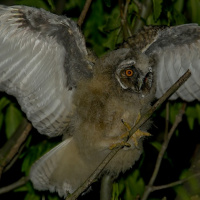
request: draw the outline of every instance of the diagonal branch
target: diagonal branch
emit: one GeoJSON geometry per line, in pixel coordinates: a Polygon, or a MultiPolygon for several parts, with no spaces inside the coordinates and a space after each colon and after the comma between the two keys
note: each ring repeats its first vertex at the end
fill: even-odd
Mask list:
{"type": "Polygon", "coordinates": [[[10,185],[0,188],[0,194],[3,194],[11,191],[19,187],[24,185],[25,184],[29,181],[29,178],[27,177],[22,177],[22,178],[15,182],[10,185]]]}
{"type": "MultiPolygon", "coordinates": [[[[140,127],[142,125],[148,120],[156,109],[170,96],[190,77],[191,73],[189,70],[176,82],[170,88],[154,105],[148,110],[146,114],[143,115],[135,126],[130,130],[129,137],[131,137],[140,127]]],[[[68,200],[73,200],[77,199],[78,196],[89,187],[99,175],[102,171],[104,168],[109,162],[116,154],[122,147],[118,147],[118,148],[112,150],[108,155],[91,175],[74,193],[67,198],[65,199],[68,200]]]]}
{"type": "Polygon", "coordinates": [[[158,172],[160,168],[161,163],[165,152],[168,146],[170,140],[177,127],[182,120],[182,117],[185,112],[186,103],[184,103],[177,116],[176,115],[176,119],[169,133],[165,138],[164,143],[163,143],[157,159],[153,173],[149,182],[148,185],[147,185],[142,197],[141,200],[146,200],[151,192],[153,191],[153,185],[158,174],[158,172]]]}
{"type": "Polygon", "coordinates": [[[191,179],[195,178],[200,176],[200,173],[195,173],[197,174],[194,174],[184,179],[179,180],[174,182],[172,182],[168,184],[157,186],[152,186],[152,192],[155,191],[164,189],[176,186],[184,183],[190,180],[191,179]]]}
{"type": "Polygon", "coordinates": [[[82,25],[88,11],[91,3],[93,1],[91,0],[86,0],[86,2],[82,11],[80,15],[77,23],[79,26],[80,28],[81,26],[82,25]]]}
{"type": "Polygon", "coordinates": [[[32,125],[26,120],[24,120],[17,130],[13,135],[0,150],[0,178],[2,174],[4,169],[12,160],[18,152],[20,149],[20,148],[26,139],[32,127],[32,125]]]}

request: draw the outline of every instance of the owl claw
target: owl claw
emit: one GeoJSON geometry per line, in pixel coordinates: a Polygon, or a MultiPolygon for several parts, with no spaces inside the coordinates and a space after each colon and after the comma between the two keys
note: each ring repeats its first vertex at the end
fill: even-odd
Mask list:
{"type": "MultiPolygon", "coordinates": [[[[142,131],[139,129],[131,136],[131,140],[132,139],[134,144],[137,149],[138,147],[138,142],[141,137],[147,136],[151,136],[151,134],[147,132],[142,131]]],[[[129,131],[131,130],[131,126],[126,122],[125,123],[122,119],[122,122],[126,127],[128,131],[120,136],[121,139],[129,138],[129,131]]],[[[135,123],[136,123],[140,120],[141,116],[140,113],[139,113],[135,123]]]]}
{"type": "Polygon", "coordinates": [[[123,141],[121,142],[110,145],[109,149],[112,150],[119,147],[128,147],[132,146],[128,143],[123,141]]]}
{"type": "Polygon", "coordinates": [[[139,128],[131,137],[131,138],[133,141],[137,149],[138,147],[138,142],[141,137],[146,136],[151,136],[151,134],[147,132],[141,131],[139,128]]]}

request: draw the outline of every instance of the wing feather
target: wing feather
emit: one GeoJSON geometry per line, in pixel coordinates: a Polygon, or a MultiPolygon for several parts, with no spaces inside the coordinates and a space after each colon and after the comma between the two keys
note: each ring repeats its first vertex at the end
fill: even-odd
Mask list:
{"type": "Polygon", "coordinates": [[[88,69],[87,53],[84,40],[82,35],[74,22],[63,16],[57,16],[41,9],[32,8],[24,6],[11,6],[13,7],[0,6],[0,91],[4,91],[16,97],[23,111],[26,113],[27,117],[38,130],[41,133],[50,136],[56,136],[63,133],[66,129],[69,121],[69,116],[72,111],[72,98],[77,81],[81,78],[90,77],[92,72],[88,69]]]}
{"type": "Polygon", "coordinates": [[[156,97],[158,98],[164,94],[167,90],[173,84],[190,68],[192,75],[187,82],[183,84],[175,94],[170,97],[171,101],[177,99],[178,97],[184,100],[189,102],[195,100],[195,99],[200,100],[200,45],[200,27],[195,24],[186,24],[182,25],[173,27],[169,27],[159,31],[155,40],[148,48],[145,52],[146,54],[154,57],[156,61],[155,69],[157,72],[157,86],[156,97]]]}

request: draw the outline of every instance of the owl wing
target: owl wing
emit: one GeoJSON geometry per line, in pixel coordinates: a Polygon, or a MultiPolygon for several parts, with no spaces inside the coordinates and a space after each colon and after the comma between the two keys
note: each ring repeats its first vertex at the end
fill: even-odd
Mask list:
{"type": "Polygon", "coordinates": [[[155,66],[156,70],[156,79],[157,83],[156,90],[156,97],[158,98],[162,96],[185,72],[189,69],[192,75],[169,99],[174,100],[178,98],[178,97],[186,101],[200,100],[200,37],[200,27],[195,24],[187,24],[171,27],[160,28],[154,36],[154,38],[147,48],[144,50],[146,55],[153,56],[156,62],[155,66]]]}
{"type": "Polygon", "coordinates": [[[78,80],[82,78],[91,76],[91,72],[87,59],[86,61],[87,53],[83,37],[75,23],[66,17],[52,14],[42,9],[31,8],[24,6],[11,6],[13,7],[0,6],[0,91],[3,91],[16,97],[22,109],[28,118],[41,134],[45,134],[49,136],[56,136],[62,134],[68,124],[70,112],[72,112],[72,97],[78,80]]]}

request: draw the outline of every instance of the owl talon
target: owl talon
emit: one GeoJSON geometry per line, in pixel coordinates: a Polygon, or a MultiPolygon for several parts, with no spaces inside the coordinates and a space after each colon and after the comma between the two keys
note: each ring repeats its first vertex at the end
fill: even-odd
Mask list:
{"type": "Polygon", "coordinates": [[[138,142],[141,137],[147,136],[151,136],[151,134],[147,132],[141,131],[139,128],[131,137],[131,138],[133,141],[137,149],[138,147],[138,142]]]}
{"type": "Polygon", "coordinates": [[[112,150],[119,147],[128,147],[132,146],[128,143],[123,141],[118,143],[113,144],[108,148],[111,150],[112,150]]]}
{"type": "Polygon", "coordinates": [[[121,120],[123,124],[124,124],[128,131],[132,130],[131,129],[131,126],[126,122],[122,119],[121,120]]]}

